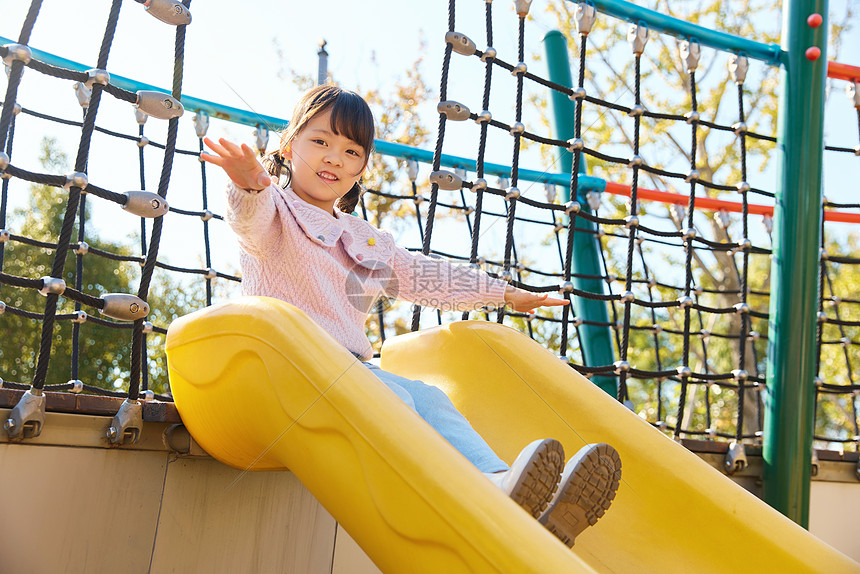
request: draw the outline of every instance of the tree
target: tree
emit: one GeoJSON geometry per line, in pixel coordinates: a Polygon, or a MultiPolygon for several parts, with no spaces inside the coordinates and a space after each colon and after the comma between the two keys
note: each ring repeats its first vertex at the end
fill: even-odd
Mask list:
{"type": "MultiPolygon", "coordinates": [[[[78,379],[89,385],[114,390],[130,377],[131,330],[115,330],[87,321],[80,325],[78,379]]],[[[29,383],[34,375],[42,329],[42,321],[18,316],[8,311],[0,316],[0,329],[5,334],[0,340],[0,376],[14,382],[29,383]]],[[[66,206],[65,190],[31,183],[28,208],[15,210],[9,217],[9,227],[34,240],[49,243],[56,242],[66,206]]],[[[110,293],[136,293],[135,283],[139,280],[140,266],[135,262],[117,262],[91,253],[84,256],[82,291],[95,297],[110,293]]],[[[152,311],[148,319],[156,325],[166,327],[172,319],[204,304],[199,289],[187,291],[179,281],[157,273],[149,301],[152,311]]],[[[5,247],[3,271],[8,274],[30,278],[50,276],[54,250],[11,241],[5,247]]],[[[54,326],[47,384],[62,384],[71,379],[72,336],[73,322],[57,321],[54,326]]],[[[161,335],[149,335],[148,342],[150,389],[159,394],[168,391],[167,372],[161,335]]],[[[7,306],[37,313],[44,313],[45,299],[35,291],[2,285],[2,297],[7,306]]],[[[69,173],[69,159],[53,138],[43,138],[40,162],[48,173],[69,173]]],[[[130,246],[135,244],[132,237],[128,245],[102,240],[88,231],[85,240],[89,247],[126,257],[136,255],[130,246]]],[[[64,280],[68,286],[75,286],[76,254],[70,249],[65,265],[64,280]]],[[[74,313],[74,302],[60,297],[57,314],[74,313]]],[[[82,307],[89,316],[101,317],[96,310],[82,307]]],[[[77,223],[72,237],[77,238],[77,223]]]]}

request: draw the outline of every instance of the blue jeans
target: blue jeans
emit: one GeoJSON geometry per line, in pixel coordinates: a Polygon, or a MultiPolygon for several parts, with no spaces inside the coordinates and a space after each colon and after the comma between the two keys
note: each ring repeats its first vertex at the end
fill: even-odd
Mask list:
{"type": "Polygon", "coordinates": [[[408,406],[414,410],[455,448],[482,472],[490,473],[508,470],[506,463],[500,459],[482,437],[478,434],[441,389],[416,380],[411,380],[383,370],[376,365],[367,362],[363,362],[375,375],[401,398],[408,406]]]}

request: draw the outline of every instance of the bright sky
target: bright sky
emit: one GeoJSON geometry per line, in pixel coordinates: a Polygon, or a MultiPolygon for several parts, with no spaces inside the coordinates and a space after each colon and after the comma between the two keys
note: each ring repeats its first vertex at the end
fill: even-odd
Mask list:
{"type": "MultiPolygon", "coordinates": [[[[426,45],[422,70],[427,84],[437,91],[447,23],[447,3],[368,0],[363,2],[258,0],[243,3],[220,0],[194,0],[191,5],[194,20],[187,32],[183,93],[276,117],[288,117],[298,94],[290,81],[277,77],[280,66],[278,51],[283,54],[283,68],[316,76],[318,39],[326,38],[330,72],[343,87],[361,90],[392,85],[421,54],[422,43],[426,45]]],[[[123,5],[108,67],[110,72],[167,88],[172,83],[174,29],[145,14],[139,4],[127,0],[123,5]]],[[[95,64],[110,4],[108,0],[77,2],[45,0],[30,41],[31,46],[90,66],[95,64]]],[[[139,188],[136,147],[98,134],[94,139],[89,170],[92,182],[115,191],[139,188]]],[[[81,112],[69,83],[26,69],[18,99],[24,107],[66,118],[79,119],[81,112]]],[[[12,163],[39,172],[36,154],[42,133],[55,134],[70,157],[74,157],[80,131],[21,116],[18,121],[12,163]]],[[[827,104],[827,142],[852,147],[858,142],[856,113],[843,93],[844,82],[838,82],[827,104]]],[[[163,259],[187,267],[200,267],[201,225],[174,216],[166,221],[164,241],[180,250],[193,244],[195,254],[177,255],[162,247],[163,259]]],[[[856,182],[860,180],[860,161],[850,156],[827,154],[826,193],[832,200],[857,201],[856,182]]],[[[168,199],[174,207],[200,209],[199,166],[192,158],[176,161],[168,199]]],[[[511,0],[495,2],[494,42],[501,59],[516,63],[516,21],[511,0]]],[[[93,221],[102,233],[123,235],[140,227],[137,219],[106,202],[93,200],[93,221]]],[[[106,95],[99,110],[98,125],[129,134],[138,133],[131,106],[106,95]]],[[[548,0],[534,0],[527,35],[529,70],[545,76],[543,63],[532,64],[530,55],[541,52],[541,38],[551,28],[542,10],[548,0]]],[[[457,28],[472,36],[483,49],[485,2],[470,0],[457,3],[457,28]]],[[[16,40],[29,3],[22,0],[0,0],[0,36],[16,40]]],[[[449,84],[464,101],[479,102],[484,78],[455,65],[449,84]]],[[[216,269],[233,272],[237,264],[235,238],[222,227],[213,237],[216,269]]],[[[860,66],[860,30],[855,16],[855,29],[843,39],[842,62],[860,66]]],[[[251,128],[213,120],[210,134],[252,142],[251,128]]],[[[458,138],[453,128],[444,152],[473,158],[477,147],[475,137],[458,138]]],[[[223,213],[223,177],[214,170],[209,170],[211,210],[223,213]]],[[[156,189],[163,154],[157,149],[147,149],[147,188],[156,189]]],[[[491,142],[487,161],[510,165],[510,138],[491,142]]],[[[494,97],[494,117],[512,123],[512,93],[494,97]]],[[[179,148],[198,149],[189,112],[181,122],[179,148]]],[[[149,119],[146,135],[152,140],[164,143],[164,123],[149,119]]],[[[428,127],[435,129],[438,116],[432,103],[420,110],[428,127]]],[[[26,186],[13,181],[11,206],[22,205],[26,186]]],[[[830,0],[832,13],[843,14],[847,0],[830,0]]],[[[527,168],[544,169],[534,157],[523,160],[527,168]]],[[[493,78],[514,85],[498,71],[493,78]]]]}

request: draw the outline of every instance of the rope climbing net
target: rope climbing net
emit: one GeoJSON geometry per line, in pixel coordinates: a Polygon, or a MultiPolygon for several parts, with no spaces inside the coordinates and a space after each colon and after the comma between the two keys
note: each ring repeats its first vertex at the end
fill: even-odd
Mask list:
{"type": "MultiPolygon", "coordinates": [[[[371,221],[373,198],[415,209],[413,250],[478,267],[525,290],[562,295],[571,305],[529,314],[499,308],[463,313],[435,311],[435,324],[464,319],[492,320],[519,328],[672,436],[755,442],[761,438],[763,368],[768,332],[768,269],[772,248],[750,228],[756,217],[768,227],[772,210],[773,192],[750,183],[758,175],[748,166],[749,141],[774,143],[777,138],[747,128],[745,80],[751,63],[743,54],[731,54],[728,79],[737,91],[736,119],[728,125],[698,106],[696,73],[702,49],[695,40],[679,42],[690,106],[685,114],[650,112],[642,87],[643,63],[649,36],[644,24],[632,24],[627,35],[633,64],[632,100],[622,104],[588,94],[588,40],[598,14],[590,4],[576,4],[578,80],[570,86],[535,75],[526,64],[528,2],[516,2],[518,29],[516,64],[505,60],[494,47],[493,2],[485,3],[485,49],[478,49],[473,32],[456,26],[456,2],[450,0],[439,93],[437,141],[432,156],[409,148],[397,152],[410,182],[404,192],[395,185],[364,194],[357,214],[371,221]],[[572,138],[564,140],[542,135],[524,124],[527,82],[573,102],[572,138]],[[739,161],[737,181],[710,181],[700,173],[699,142],[703,129],[732,136],[739,161]],[[641,134],[661,122],[689,134],[685,168],[650,165],[641,134]],[[628,154],[591,143],[585,118],[591,112],[616,115],[633,128],[628,154]],[[453,68],[476,64],[485,78],[478,113],[461,103],[449,78],[453,68]],[[521,169],[522,148],[530,142],[570,154],[570,173],[521,169]],[[444,155],[446,130],[470,134],[476,144],[473,161],[444,155]],[[490,108],[499,73],[513,77],[516,87],[510,116],[490,108]],[[511,166],[492,165],[485,159],[491,138],[510,143],[511,166]],[[586,159],[630,182],[629,186],[585,175],[586,159]],[[710,239],[700,230],[703,218],[715,213],[721,235],[710,239]],[[670,217],[656,216],[647,204],[671,204],[670,217]],[[645,189],[640,183],[645,176],[666,184],[663,190],[645,189]],[[459,240],[441,237],[437,228],[460,231],[459,240]],[[427,180],[420,176],[419,160],[431,164],[427,180]],[[687,194],[669,193],[677,187],[689,189],[687,194]],[[666,259],[679,264],[666,270],[666,259]]],[[[170,93],[125,89],[106,70],[122,1],[113,0],[95,70],[79,71],[41,61],[27,45],[42,2],[33,0],[17,42],[0,47],[9,76],[0,119],[0,168],[3,172],[0,212],[0,300],[0,323],[14,317],[30,320],[42,330],[31,382],[3,380],[3,388],[23,391],[5,427],[10,436],[37,436],[44,417],[44,391],[104,394],[126,398],[112,425],[112,442],[133,441],[141,420],[139,399],[170,401],[169,393],[154,394],[148,370],[168,325],[149,322],[153,270],[183,275],[205,294],[200,304],[213,304],[215,282],[239,283],[238,275],[213,269],[212,225],[224,226],[223,216],[210,210],[206,165],[200,162],[200,207],[177,208],[166,201],[175,159],[198,160],[210,118],[201,108],[192,118],[199,149],[179,149],[185,29],[190,20],[189,2],[151,1],[145,10],[176,28],[173,85],[170,93]],[[13,163],[14,130],[23,117],[81,129],[73,173],[61,175],[24,170],[13,163]],[[94,132],[138,148],[141,190],[146,190],[145,149],[164,150],[157,191],[115,192],[89,181],[88,162],[94,132]],[[44,242],[6,228],[8,188],[31,183],[63,189],[64,213],[55,242],[44,242]],[[128,390],[110,390],[79,378],[82,338],[88,329],[130,330],[128,390]],[[139,254],[114,253],[87,245],[87,196],[115,204],[141,218],[139,254]],[[19,106],[17,94],[24,67],[74,84],[85,115],[80,122],[19,106]],[[202,268],[179,267],[159,259],[163,219],[181,217],[202,220],[202,268]],[[141,267],[137,292],[94,294],[85,263],[91,256],[141,267]],[[50,273],[42,278],[6,274],[1,264],[9,244],[50,251],[50,273]],[[120,133],[95,125],[103,92],[133,106],[140,126],[137,134],[120,133]],[[48,384],[48,371],[57,323],[71,325],[72,352],[68,383],[48,384]],[[9,303],[15,290],[39,291],[45,298],[44,309],[21,308],[9,303]],[[149,140],[144,129],[149,116],[168,122],[164,144],[149,140]],[[74,270],[66,269],[73,254],[74,270]]],[[[816,395],[819,403],[816,440],[859,446],[855,347],[860,346],[858,304],[839,271],[860,264],[860,258],[834,253],[840,244],[828,241],[828,221],[855,221],[860,204],[825,202],[821,243],[816,395]],[[832,422],[827,404],[846,415],[832,422]]],[[[380,299],[370,335],[377,348],[393,333],[422,328],[422,308],[391,305],[380,299]]],[[[254,122],[257,149],[265,150],[269,137],[267,124],[254,122]]],[[[860,148],[825,146],[832,153],[860,155],[860,148]]],[[[860,100],[853,95],[860,128],[860,100]]]]}

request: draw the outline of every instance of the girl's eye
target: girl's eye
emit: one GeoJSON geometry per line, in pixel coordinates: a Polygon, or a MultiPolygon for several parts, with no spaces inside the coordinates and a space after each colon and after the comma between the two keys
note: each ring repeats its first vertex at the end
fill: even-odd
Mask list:
{"type": "Polygon", "coordinates": [[[355,156],[360,157],[360,154],[355,150],[348,150],[348,154],[349,153],[355,156]]]}
{"type": "Polygon", "coordinates": [[[313,139],[312,142],[317,144],[324,145],[325,143],[325,141],[320,139],[313,139]]]}

